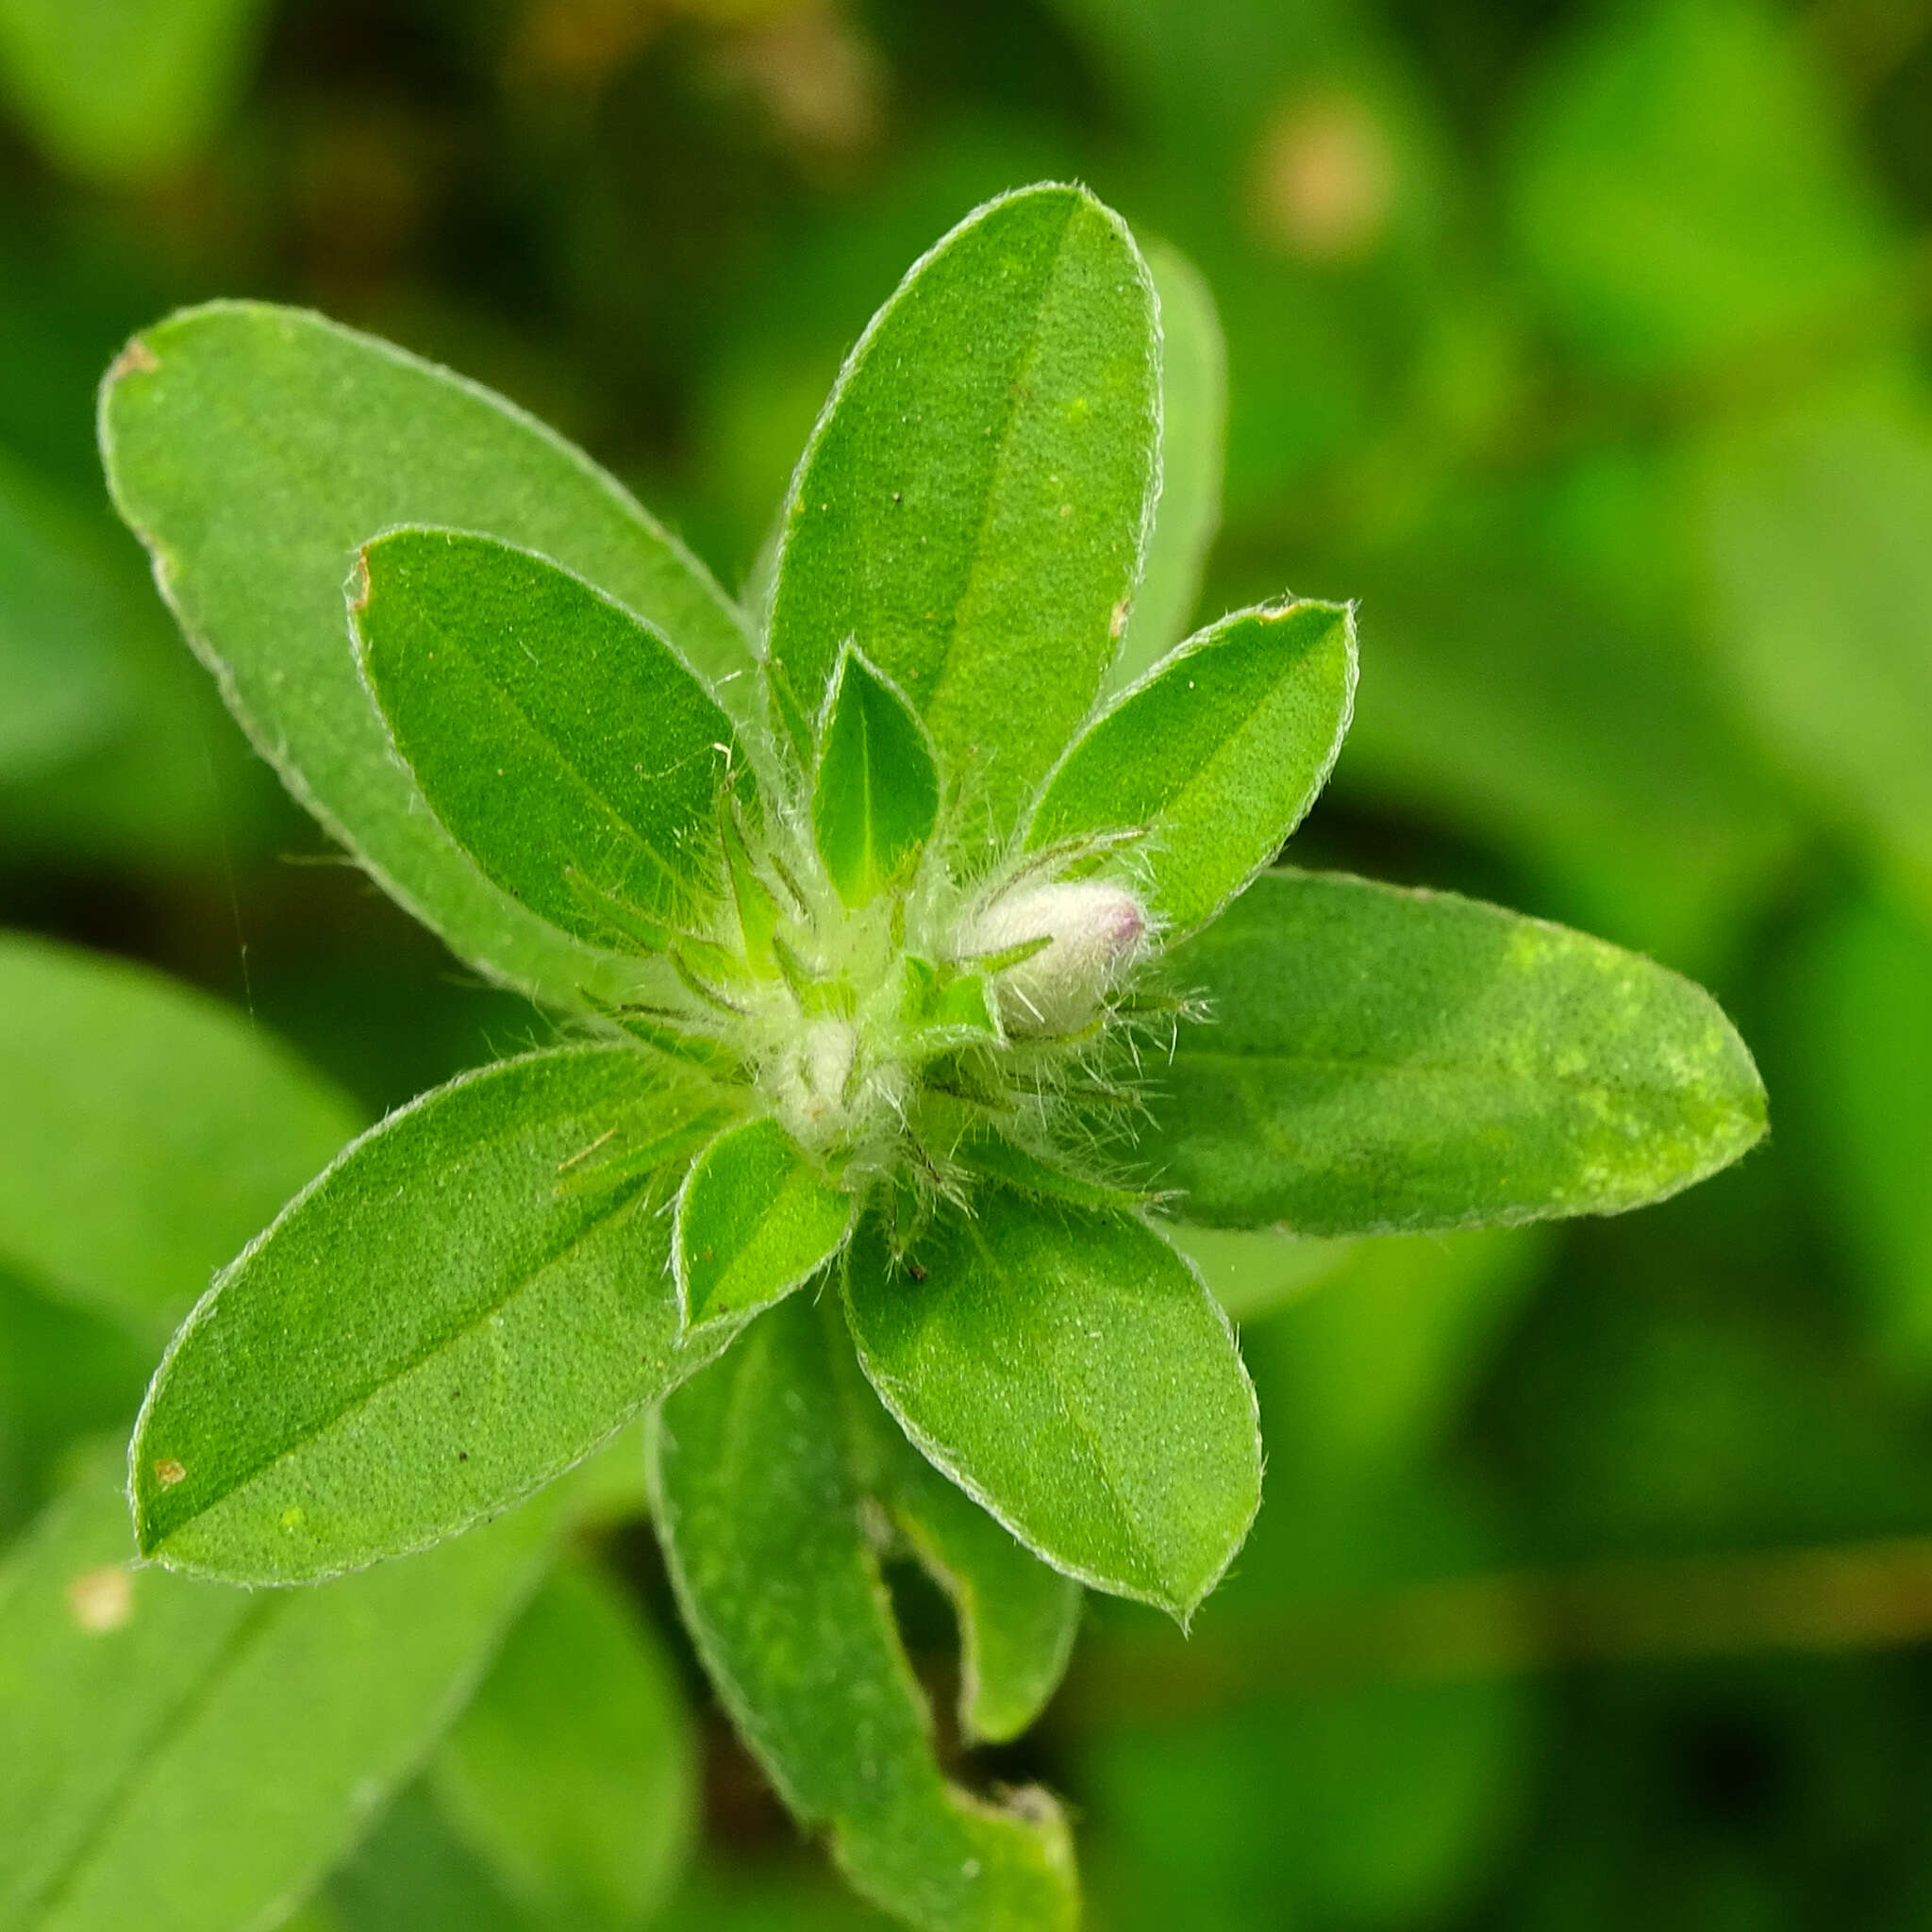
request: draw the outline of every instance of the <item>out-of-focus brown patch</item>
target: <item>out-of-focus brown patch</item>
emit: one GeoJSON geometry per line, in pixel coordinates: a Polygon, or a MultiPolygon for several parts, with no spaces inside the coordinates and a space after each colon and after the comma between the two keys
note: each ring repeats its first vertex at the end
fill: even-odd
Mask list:
{"type": "Polygon", "coordinates": [[[1286,104],[1270,121],[1257,148],[1251,185],[1254,217],[1264,238],[1276,248],[1307,261],[1342,264],[1372,255],[1386,234],[1399,184],[1398,159],[1384,124],[1365,102],[1350,94],[1330,93],[1286,104]]]}
{"type": "Polygon", "coordinates": [[[104,1634],[122,1628],[131,1621],[134,1611],[132,1577],[125,1565],[113,1564],[84,1572],[73,1578],[67,1586],[64,1598],[76,1625],[87,1634],[104,1634]]]}
{"type": "Polygon", "coordinates": [[[883,130],[886,69],[876,48],[842,9],[828,0],[804,0],[769,20],[727,36],[718,53],[718,67],[725,78],[741,83],[758,95],[782,140],[808,158],[834,161],[852,159],[872,148],[883,130]]]}

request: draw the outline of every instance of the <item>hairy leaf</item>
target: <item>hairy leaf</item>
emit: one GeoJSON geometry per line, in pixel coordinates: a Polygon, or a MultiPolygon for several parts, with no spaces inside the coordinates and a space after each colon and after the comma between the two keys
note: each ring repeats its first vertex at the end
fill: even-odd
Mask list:
{"type": "Polygon", "coordinates": [[[101,1461],[49,1509],[0,1574],[0,1926],[16,1932],[121,1932],[135,1925],[171,1931],[272,1924],[358,1836],[374,1806],[419,1763],[539,1574],[552,1518],[545,1508],[530,1508],[437,1552],[315,1591],[250,1593],[135,1566],[117,1457],[101,1461]]]}
{"type": "Polygon", "coordinates": [[[430,1786],[463,1840],[537,1923],[565,1932],[623,1932],[649,1916],[674,1884],[691,1846],[696,1803],[694,1742],[673,1671],[635,1609],[613,1586],[586,1565],[574,1563],[557,1569],[513,1625],[488,1675],[431,1762],[430,1786]]]}
{"type": "Polygon", "coordinates": [[[716,891],[716,865],[706,846],[721,784],[732,762],[732,725],[707,689],[654,629],[548,559],[490,539],[446,531],[404,528],[364,547],[350,611],[365,675],[404,760],[442,824],[490,878],[527,908],[592,945],[625,941],[624,908],[651,920],[676,921],[716,891]]]}
{"type": "Polygon", "coordinates": [[[1304,602],[1235,613],[1178,648],[1089,726],[1056,771],[1035,810],[1026,841],[1037,848],[1104,829],[1145,827],[1134,851],[1150,908],[1166,925],[1183,933],[1208,921],[1276,854],[1327,779],[1348,726],[1357,678],[1353,616],[1345,607],[1304,602]]]}
{"type": "Polygon", "coordinates": [[[156,1342],[180,1319],[220,1267],[360,1124],[352,1104],[268,1037],[204,995],[139,968],[19,935],[0,940],[0,1257],[52,1292],[114,1317],[156,1342]]]}
{"type": "Polygon", "coordinates": [[[1346,876],[1268,874],[1173,959],[1177,980],[1206,996],[1211,1019],[1183,1024],[1172,1062],[1147,1092],[1151,1124],[1139,1148],[1185,1219],[1230,1227],[1278,1224],[1304,1234],[1422,1231],[1619,1211],[1667,1196],[1731,1163],[1764,1133],[1765,1097],[1750,1055],[1713,1001],[1697,987],[1644,958],[1565,929],[1448,894],[1404,891],[1346,876]]]}
{"type": "Polygon", "coordinates": [[[1259,1501],[1260,1454],[1254,1396],[1226,1320],[1185,1259],[1135,1217],[987,1187],[974,1195],[973,1213],[945,1212],[915,1251],[913,1272],[894,1262],[876,1219],[861,1226],[846,1263],[846,1307],[860,1362],[882,1400],[924,1455],[1046,1561],[1094,1588],[1157,1604],[1185,1620],[1220,1577],[1246,1534],[1259,1501]]]}
{"type": "Polygon", "coordinates": [[[843,654],[828,707],[811,804],[813,839],[840,896],[848,906],[862,907],[908,875],[937,825],[941,790],[932,753],[919,722],[900,695],[852,650],[843,654]]]}
{"type": "Polygon", "coordinates": [[[1141,568],[1158,476],[1158,359],[1151,280],[1120,221],[1082,190],[1045,185],[996,199],[972,214],[910,272],[849,358],[797,471],[786,514],[770,615],[769,650],[774,691],[795,736],[814,715],[848,640],[903,690],[924,716],[949,776],[997,830],[1007,828],[1087,711],[1115,648],[1141,568]]]}
{"type": "Polygon", "coordinates": [[[1211,291],[1194,265],[1171,244],[1158,241],[1146,245],[1146,258],[1158,298],[1161,337],[1161,484],[1157,517],[1141,583],[1135,594],[1121,651],[1108,681],[1117,689],[1139,677],[1188,633],[1206,564],[1220,521],[1226,433],[1226,351],[1211,291]]]}
{"type": "Polygon", "coordinates": [[[828,1827],[837,1858],[857,1888],[924,1932],[1050,1932],[1077,1921],[1071,1842],[1063,1821],[1044,1792],[1021,1792],[1007,1809],[989,1807],[944,1781],[934,1759],[925,1707],[893,1624],[841,1426],[831,1348],[845,1346],[830,1312],[798,1296],[764,1314],[728,1355],[666,1400],[652,1430],[654,1512],[680,1602],[707,1667],[741,1734],[801,1822],[828,1827]]]}
{"type": "Polygon", "coordinates": [[[669,1257],[670,1201],[687,1161],[722,1118],[714,1090],[623,1046],[556,1049],[499,1064],[434,1091],[351,1145],[220,1278],[169,1347],[138,1424],[132,1454],[132,1491],[142,1552],[176,1567],[240,1581],[287,1582],[329,1574],[428,1544],[487,1516],[567,1468],[729,1340],[729,1324],[683,1342],[669,1257]]]}
{"type": "Polygon", "coordinates": [[[484,533],[548,556],[664,632],[705,675],[723,679],[750,666],[741,618],[703,570],[607,475],[559,438],[490,392],[391,346],[301,311],[227,302],[179,313],[137,336],[110,372],[100,401],[102,449],[117,507],[152,552],[162,591],[242,724],[294,792],[396,898],[485,972],[567,1000],[608,968],[482,877],[421,805],[362,687],[344,638],[342,587],[358,546],[393,524],[432,524],[484,533]]]}
{"type": "Polygon", "coordinates": [[[687,1322],[693,1326],[741,1321],[801,1285],[838,1252],[851,1227],[852,1197],[823,1175],[774,1119],[761,1118],[726,1128],[693,1163],[677,1199],[674,1247],[678,1291],[687,1322]]]}

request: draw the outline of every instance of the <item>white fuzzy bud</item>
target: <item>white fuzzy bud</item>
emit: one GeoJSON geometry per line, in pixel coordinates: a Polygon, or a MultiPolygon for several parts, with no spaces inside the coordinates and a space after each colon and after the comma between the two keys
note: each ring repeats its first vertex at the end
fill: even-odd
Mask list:
{"type": "Polygon", "coordinates": [[[1138,898],[1120,886],[1100,881],[1081,880],[1025,886],[998,898],[973,920],[960,937],[960,951],[974,955],[994,954],[1041,937],[1051,941],[1043,949],[1002,973],[995,982],[1001,1023],[1015,1039],[1074,1034],[1091,1023],[1106,993],[1135,960],[1147,930],[1147,916],[1138,898]]]}
{"type": "Polygon", "coordinates": [[[815,1019],[787,1051],[778,1070],[774,1095],[780,1120],[796,1140],[808,1146],[822,1146],[834,1138],[845,1124],[849,1088],[853,1083],[858,1041],[855,1026],[841,1018],[815,1019]]]}

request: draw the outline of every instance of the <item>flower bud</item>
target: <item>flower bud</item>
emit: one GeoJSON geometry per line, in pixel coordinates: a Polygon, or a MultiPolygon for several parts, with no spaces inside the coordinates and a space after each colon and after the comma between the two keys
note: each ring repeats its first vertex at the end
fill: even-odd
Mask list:
{"type": "Polygon", "coordinates": [[[1074,1034],[1091,1023],[1106,993],[1135,959],[1147,930],[1147,916],[1137,897],[1118,885],[1093,879],[1024,886],[997,899],[973,919],[961,936],[961,951],[974,955],[994,954],[1042,937],[1051,943],[998,975],[994,983],[1000,1018],[1008,1034],[1018,1039],[1074,1034]]]}

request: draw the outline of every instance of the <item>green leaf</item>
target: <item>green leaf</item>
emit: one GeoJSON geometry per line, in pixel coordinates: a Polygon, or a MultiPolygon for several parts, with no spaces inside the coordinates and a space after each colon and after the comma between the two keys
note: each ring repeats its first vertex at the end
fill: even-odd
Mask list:
{"type": "Polygon", "coordinates": [[[294,792],[397,899],[486,973],[568,1000],[609,968],[484,879],[422,806],[362,686],[343,634],[342,588],[358,546],[393,524],[433,524],[489,535],[548,556],[664,632],[703,674],[722,680],[750,666],[741,618],[708,576],[611,479],[561,440],[491,393],[386,344],[305,313],[256,304],[221,304],[179,313],[134,339],[109,374],[101,401],[101,447],[117,506],[154,555],[158,577],[190,641],[220,680],[231,708],[294,792]]]}
{"type": "Polygon", "coordinates": [[[4,1548],[69,1474],[76,1445],[91,1438],[122,1437],[152,1372],[155,1345],[135,1340],[123,1325],[41,1292],[25,1277],[0,1264],[0,1548],[4,1548]]]}
{"type": "Polygon", "coordinates": [[[569,1563],[555,1571],[511,1629],[487,1677],[432,1761],[428,1779],[445,1814],[475,1855],[538,1924],[568,1932],[622,1932],[644,1920],[663,1902],[689,1855],[696,1820],[694,1740],[672,1668],[625,1596],[585,1564],[569,1563]]]}
{"type": "Polygon", "coordinates": [[[373,1828],[298,1916],[276,1928],[276,1932],[535,1932],[528,1916],[508,1899],[497,1879],[459,1836],[424,1780],[420,1779],[395,1797],[373,1828]]]}
{"type": "Polygon", "coordinates": [[[19,119],[51,158],[72,172],[113,184],[134,184],[178,167],[211,137],[242,91],[261,36],[262,0],[0,0],[0,84],[19,119]]]}
{"type": "Polygon", "coordinates": [[[769,622],[770,674],[794,734],[817,710],[848,640],[911,698],[930,729],[948,776],[997,831],[1008,827],[1087,711],[1116,646],[1141,565],[1158,481],[1158,351],[1150,277],[1123,224],[1083,190],[1045,185],[1009,194],[979,208],[910,271],[848,359],[795,475],[784,525],[769,622]]]}
{"type": "Polygon", "coordinates": [[[970,1213],[945,1211],[913,1251],[913,1270],[894,1262],[876,1219],[862,1224],[846,1262],[846,1307],[860,1362],[881,1399],[924,1455],[1048,1563],[1097,1589],[1156,1604],[1185,1621],[1219,1579],[1245,1536],[1259,1502],[1260,1452],[1253,1393],[1225,1319],[1186,1261],[1155,1232],[1133,1217],[983,1187],[970,1213]]]}
{"type": "Polygon", "coordinates": [[[688,921],[717,889],[716,866],[707,849],[721,786],[732,764],[732,724],[704,686],[655,630],[548,559],[491,540],[450,531],[404,528],[365,546],[350,610],[364,674],[399,752],[434,812],[486,875],[527,908],[593,946],[622,941],[629,930],[599,908],[612,902],[658,922],[688,921]]]}
{"type": "Polygon", "coordinates": [[[429,1544],[493,1513],[571,1465],[729,1341],[729,1324],[685,1343],[670,1274],[668,1205],[689,1158],[720,1124],[716,1089],[624,1046],[556,1049],[493,1066],[428,1093],[351,1145],[219,1279],[169,1347],[136,1429],[131,1485],[142,1551],[173,1566],[237,1581],[287,1582],[326,1575],[429,1544]]]}
{"type": "Polygon", "coordinates": [[[89,525],[0,450],[0,779],[14,784],[97,746],[126,722],[133,694],[117,631],[129,613],[119,573],[89,525]]]}
{"type": "Polygon", "coordinates": [[[1033,1557],[1012,1535],[915,1450],[869,1386],[848,1346],[840,1345],[831,1356],[854,1476],[865,1495],[884,1509],[907,1547],[952,1602],[961,1635],[959,1724],[967,1741],[1005,1741],[1019,1736],[1035,1721],[1063,1677],[1077,1630],[1083,1596],[1080,1586],[1033,1557]]]}
{"type": "Polygon", "coordinates": [[[1353,616],[1346,607],[1304,602],[1231,615],[1178,648],[1089,726],[1050,778],[1027,831],[1032,848],[1116,828],[1144,827],[1136,876],[1154,914],[1171,928],[1184,933],[1208,921],[1276,854],[1327,779],[1349,724],[1357,671],[1353,616]]]}
{"type": "Polygon", "coordinates": [[[342,1095],[240,1015],[143,969],[14,934],[0,940],[0,1257],[54,1293],[111,1316],[156,1342],[185,1314],[218,1268],[358,1128],[358,1112],[342,1095]]]}
{"type": "Polygon", "coordinates": [[[1932,926],[1900,904],[1867,896],[1840,909],[1804,943],[1789,1003],[1788,1029],[1794,1041],[1801,1130],[1837,1212],[1839,1238],[1855,1263],[1846,1284],[1865,1314],[1878,1351],[1891,1366],[1922,1384],[1932,1375],[1932,926]]]}
{"type": "Polygon", "coordinates": [[[739,1323],[799,1287],[838,1252],[846,1239],[853,1218],[853,1197],[826,1178],[774,1120],[761,1118],[727,1128],[703,1151],[685,1179],[676,1203],[674,1247],[678,1293],[685,1320],[692,1327],[739,1323]]]}
{"type": "Polygon", "coordinates": [[[220,1588],[134,1565],[117,1457],[87,1473],[43,1517],[0,1574],[0,1926],[44,1932],[125,1932],[125,1928],[268,1924],[320,1876],[361,1832],[373,1806],[415,1769],[538,1576],[552,1522],[548,1510],[530,1508],[435,1553],[315,1591],[258,1593],[220,1588]]]}
{"type": "Polygon", "coordinates": [[[1071,1844],[1063,1819],[1042,1791],[1019,1792],[1009,1808],[993,1808],[944,1781],[934,1759],[926,1710],[891,1619],[842,1435],[831,1349],[843,1347],[835,1315],[799,1296],[764,1314],[725,1357],[675,1392],[660,1409],[651,1437],[654,1513],[685,1618],[720,1695],[750,1747],[801,1822],[828,1828],[835,1857],[858,1890],[924,1932],[1051,1932],[1078,1919],[1071,1844]]]}
{"type": "Polygon", "coordinates": [[[1734,442],[1709,463],[1704,518],[1720,645],[1733,673],[1733,689],[1765,741],[1817,797],[1891,861],[1907,867],[1924,904],[1932,908],[1932,413],[1810,413],[1734,442]]]}
{"type": "Polygon", "coordinates": [[[1553,1245],[1548,1229],[1517,1229],[1374,1239],[1353,1242],[1334,1274],[1270,1319],[1244,1331],[1244,1352],[1268,1406],[1271,1468],[1292,1468],[1298,1492],[1326,1485],[1334,1491],[1422,1464],[1461,1412],[1471,1389],[1479,1386],[1510,1323],[1540,1278],[1553,1245]]]}
{"type": "Polygon", "coordinates": [[[852,649],[841,654],[824,728],[811,805],[813,839],[840,897],[847,906],[861,907],[908,877],[939,822],[940,786],[932,752],[918,719],[899,693],[852,649]]]}
{"type": "Polygon", "coordinates": [[[1352,878],[1284,872],[1262,876],[1215,924],[1173,956],[1176,977],[1207,997],[1212,1018],[1183,1024],[1173,1059],[1147,1095],[1150,1124],[1139,1150],[1187,1219],[1224,1227],[1280,1224],[1302,1234],[1423,1231],[1624,1210],[1672,1194],[1734,1161],[1765,1131],[1765,1097],[1748,1051],[1707,993],[1648,960],[1569,930],[1448,894],[1402,891],[1352,878]]]}
{"type": "Polygon", "coordinates": [[[1647,4],[1605,11],[1523,96],[1526,108],[1514,142],[1514,210],[1520,242],[1560,317],[1588,352],[1612,367],[1646,373],[1690,366],[1716,373],[1738,353],[1865,318],[1885,265],[1884,232],[1826,71],[1810,38],[1779,10],[1744,0],[1647,0],[1647,4]]]}
{"type": "Polygon", "coordinates": [[[1194,265],[1170,243],[1155,242],[1146,244],[1146,258],[1158,298],[1161,337],[1160,493],[1153,533],[1118,658],[1107,682],[1116,690],[1137,679],[1189,632],[1207,559],[1219,526],[1226,432],[1226,351],[1211,291],[1194,265]]]}
{"type": "Polygon", "coordinates": [[[1276,1230],[1222,1229],[1181,1224],[1168,1231],[1174,1244],[1193,1263],[1218,1302],[1237,1324],[1244,1325],[1351,1272],[1349,1264],[1361,1243],[1352,1240],[1294,1236],[1276,1230]]]}

